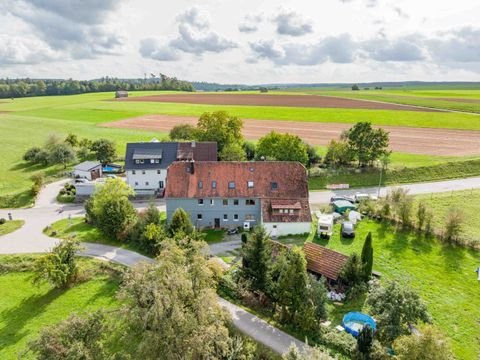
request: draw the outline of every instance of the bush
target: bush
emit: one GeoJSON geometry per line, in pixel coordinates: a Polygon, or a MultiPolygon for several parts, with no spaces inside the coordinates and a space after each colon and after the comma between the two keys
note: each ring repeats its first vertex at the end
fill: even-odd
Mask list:
{"type": "Polygon", "coordinates": [[[0,225],[2,225],[6,223],[6,219],[4,218],[0,218],[0,225]]]}
{"type": "Polygon", "coordinates": [[[464,214],[462,210],[458,208],[453,207],[447,212],[445,220],[444,239],[448,241],[454,241],[458,240],[460,236],[462,231],[462,227],[464,219],[464,214]]]}
{"type": "Polygon", "coordinates": [[[29,162],[36,162],[36,160],[37,154],[41,152],[42,150],[38,147],[33,147],[29,149],[28,149],[23,156],[23,160],[29,162]]]}
{"type": "Polygon", "coordinates": [[[322,344],[347,356],[352,357],[355,353],[357,344],[355,338],[349,334],[345,332],[338,332],[334,329],[327,329],[322,335],[321,333],[320,341],[322,344]]]}

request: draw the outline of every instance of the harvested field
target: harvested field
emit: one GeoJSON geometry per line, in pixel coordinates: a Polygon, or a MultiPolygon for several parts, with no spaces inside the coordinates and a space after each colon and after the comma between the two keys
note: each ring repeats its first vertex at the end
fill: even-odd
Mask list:
{"type": "Polygon", "coordinates": [[[415,111],[430,112],[437,112],[441,110],[423,108],[409,105],[392,104],[379,102],[351,99],[330,96],[314,95],[271,95],[249,94],[178,94],[174,95],[160,95],[114,99],[113,101],[153,102],[181,103],[196,104],[223,105],[260,106],[291,107],[333,108],[381,110],[415,111]]]}
{"type": "MultiPolygon", "coordinates": [[[[383,126],[386,131],[390,132],[390,147],[392,151],[418,154],[452,156],[480,155],[480,131],[454,130],[442,129],[383,126]]],[[[351,127],[352,124],[299,122],[294,121],[262,120],[244,119],[243,135],[248,139],[258,139],[273,130],[278,132],[296,134],[312,145],[327,145],[330,140],[338,138],[343,131],[351,127]]],[[[100,125],[105,127],[167,132],[176,125],[183,124],[196,125],[198,119],[194,117],[173,116],[165,115],[148,115],[144,116],[107,123],[100,125]]]]}

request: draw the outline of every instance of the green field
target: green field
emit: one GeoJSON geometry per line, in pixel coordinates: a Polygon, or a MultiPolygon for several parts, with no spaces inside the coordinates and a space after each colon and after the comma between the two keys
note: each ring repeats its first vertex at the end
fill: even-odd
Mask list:
{"type": "MultiPolygon", "coordinates": [[[[23,272],[14,271],[0,274],[0,326],[0,359],[25,359],[25,356],[19,356],[28,342],[36,338],[43,327],[57,323],[67,318],[73,313],[85,313],[101,308],[113,308],[119,305],[115,297],[119,284],[118,280],[106,275],[97,274],[89,280],[76,285],[68,290],[53,289],[47,284],[36,286],[32,285],[31,272],[23,272]]],[[[81,264],[93,269],[98,268],[98,263],[91,260],[81,259],[81,264]]],[[[0,256],[0,266],[8,259],[11,263],[13,257],[0,256]]]]}
{"type": "Polygon", "coordinates": [[[480,242],[480,210],[480,190],[468,190],[464,191],[460,191],[427,195],[421,195],[415,196],[415,201],[417,202],[421,201],[427,204],[428,208],[434,213],[433,221],[434,227],[439,231],[443,230],[444,220],[446,215],[451,207],[456,207],[462,210],[464,214],[464,220],[462,228],[462,238],[476,242],[480,242]]]}
{"type": "MultiPolygon", "coordinates": [[[[30,146],[42,146],[48,135],[54,133],[62,137],[70,133],[74,133],[81,137],[96,139],[104,136],[117,142],[118,152],[122,157],[125,147],[127,141],[147,141],[154,137],[165,138],[166,134],[125,129],[102,128],[98,124],[154,113],[178,115],[198,116],[205,111],[225,110],[243,118],[295,120],[314,122],[331,122],[354,123],[360,121],[368,121],[380,125],[396,125],[428,127],[472,129],[480,130],[480,117],[473,114],[395,111],[343,109],[296,108],[286,107],[225,106],[140,102],[125,102],[105,101],[113,98],[113,93],[96,93],[79,95],[24,98],[0,101],[0,141],[3,146],[3,152],[0,158],[0,207],[17,207],[30,206],[32,199],[30,192],[31,182],[30,177],[41,170],[47,177],[47,181],[64,172],[60,165],[44,168],[37,166],[30,166],[22,161],[21,156],[30,146]]],[[[450,160],[442,157],[433,157],[404,154],[395,154],[393,162],[407,166],[419,166],[434,162],[441,163],[450,160]]],[[[136,96],[155,94],[151,92],[140,92],[130,94],[136,96]]]]}
{"type": "Polygon", "coordinates": [[[336,96],[345,98],[371,100],[398,104],[411,105],[465,112],[480,113],[480,90],[450,90],[432,89],[428,90],[424,89],[393,89],[373,90],[375,89],[355,91],[343,89],[339,90],[307,89],[296,89],[297,93],[317,95],[323,95],[336,96]]]}
{"type": "MultiPolygon", "coordinates": [[[[374,269],[382,274],[382,280],[393,279],[409,285],[419,292],[423,299],[427,302],[429,311],[433,316],[434,324],[447,334],[452,341],[453,348],[457,358],[466,360],[477,359],[480,354],[480,343],[477,338],[480,328],[480,308],[477,303],[480,296],[480,288],[474,271],[480,264],[480,253],[470,250],[444,245],[434,238],[428,238],[412,233],[397,231],[388,225],[384,225],[368,220],[361,221],[356,229],[357,235],[355,239],[345,239],[340,237],[339,225],[336,225],[334,234],[329,241],[315,239],[314,241],[345,254],[361,253],[363,242],[368,232],[372,232],[374,252],[374,269]]],[[[350,310],[361,310],[364,305],[365,298],[361,298],[340,307],[331,306],[330,315],[335,321],[335,325],[341,322],[342,316],[350,310]]],[[[303,244],[304,239],[295,238],[281,240],[290,243],[303,244]]]]}

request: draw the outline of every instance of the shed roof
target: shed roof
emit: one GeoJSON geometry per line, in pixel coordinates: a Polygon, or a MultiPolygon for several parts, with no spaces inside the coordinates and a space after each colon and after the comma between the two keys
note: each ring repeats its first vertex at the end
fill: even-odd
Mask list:
{"type": "Polygon", "coordinates": [[[74,170],[81,171],[89,171],[97,167],[101,166],[101,164],[100,162],[90,161],[85,161],[81,163],[74,166],[74,170]]]}
{"type": "Polygon", "coordinates": [[[333,280],[337,280],[342,269],[348,260],[348,256],[335,251],[307,241],[303,248],[307,262],[307,269],[312,272],[324,276],[329,279],[333,280]]]}

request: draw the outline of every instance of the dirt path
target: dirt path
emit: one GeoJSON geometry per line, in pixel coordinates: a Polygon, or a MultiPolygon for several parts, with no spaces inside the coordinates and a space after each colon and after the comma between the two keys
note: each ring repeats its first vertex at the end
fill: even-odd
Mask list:
{"type": "MultiPolygon", "coordinates": [[[[390,132],[390,147],[393,151],[418,154],[453,156],[480,155],[480,131],[423,128],[383,126],[386,131],[390,132]]],[[[286,132],[298,135],[307,142],[313,145],[327,145],[330,140],[338,138],[343,131],[351,127],[351,124],[311,122],[264,120],[259,120],[245,119],[243,133],[247,139],[258,139],[273,130],[284,133],[286,132]]],[[[147,115],[145,116],[107,123],[100,125],[105,127],[135,129],[151,131],[167,132],[177,124],[188,124],[195,125],[198,119],[194,117],[173,116],[165,115],[147,115]]]]}
{"type": "Polygon", "coordinates": [[[358,109],[383,110],[413,111],[432,112],[438,112],[442,110],[423,108],[414,106],[362,100],[320,95],[271,95],[249,94],[210,94],[192,93],[190,94],[162,95],[143,96],[139,97],[121,98],[112,101],[137,101],[155,102],[178,103],[221,105],[261,106],[299,107],[320,108],[335,108],[358,109]]]}

